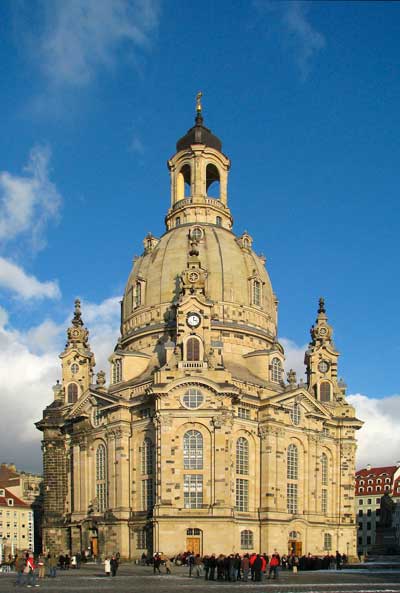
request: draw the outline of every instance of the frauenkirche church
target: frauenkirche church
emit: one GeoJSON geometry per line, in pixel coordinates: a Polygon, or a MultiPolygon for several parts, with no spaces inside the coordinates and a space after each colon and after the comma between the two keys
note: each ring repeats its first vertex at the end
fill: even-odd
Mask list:
{"type": "Polygon", "coordinates": [[[112,380],[107,388],[104,371],[94,375],[95,362],[78,299],[64,352],[60,353],[62,381],[54,387],[54,401],[46,408],[37,426],[43,433],[44,481],[45,485],[44,546],[58,553],[90,548],[98,556],[120,551],[122,557],[137,558],[145,552],[161,551],[170,556],[188,549],[203,554],[255,551],[323,554],[338,549],[350,556],[356,555],[356,528],[354,512],[355,432],[362,425],[346,400],[344,383],[337,376],[338,356],[322,298],[305,357],[307,381],[298,383],[294,370],[284,375],[284,351],[277,337],[277,301],[265,265],[265,258],[254,253],[250,234],[235,235],[228,200],[227,184],[230,161],[222,151],[221,141],[204,124],[199,98],[194,126],[177,143],[177,151],[168,162],[171,182],[171,203],[166,218],[166,231],[162,237],[145,236],[143,254],[134,261],[121,304],[121,335],[110,358],[112,380]]]}

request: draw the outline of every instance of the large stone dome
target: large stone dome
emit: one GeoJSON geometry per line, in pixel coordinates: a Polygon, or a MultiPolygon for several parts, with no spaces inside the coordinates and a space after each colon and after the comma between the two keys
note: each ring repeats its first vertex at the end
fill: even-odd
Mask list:
{"type": "Polygon", "coordinates": [[[135,260],[125,291],[122,312],[122,336],[124,340],[136,334],[139,327],[160,326],[168,322],[167,313],[178,298],[182,273],[187,269],[191,236],[200,237],[197,244],[198,258],[202,268],[206,271],[205,292],[207,299],[213,302],[213,317],[221,324],[229,325],[236,324],[244,328],[257,330],[270,339],[276,337],[276,301],[268,274],[264,266],[265,260],[251,249],[251,238],[247,233],[237,238],[232,231],[215,225],[196,224],[181,226],[170,230],[158,241],[150,236],[146,237],[148,244],[143,255],[135,260]],[[254,281],[259,283],[260,291],[259,305],[254,303],[253,286],[254,281]]]}

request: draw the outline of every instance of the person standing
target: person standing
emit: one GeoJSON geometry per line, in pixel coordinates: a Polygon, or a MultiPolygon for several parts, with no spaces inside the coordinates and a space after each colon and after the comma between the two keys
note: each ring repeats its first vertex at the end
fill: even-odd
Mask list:
{"type": "Polygon", "coordinates": [[[31,588],[32,587],[37,587],[40,585],[37,585],[36,580],[37,577],[36,572],[36,566],[34,560],[34,556],[32,552],[30,552],[27,559],[26,564],[28,578],[28,582],[27,587],[31,588]]]}
{"type": "Polygon", "coordinates": [[[154,556],[153,561],[153,572],[155,575],[157,571],[158,574],[161,574],[160,567],[161,562],[161,558],[159,554],[157,552],[154,556]]]}
{"type": "Polygon", "coordinates": [[[39,579],[43,579],[45,576],[45,557],[43,553],[39,554],[38,563],[39,572],[38,577],[39,579]]]}
{"type": "Polygon", "coordinates": [[[26,561],[22,555],[21,556],[17,556],[16,559],[15,563],[17,575],[16,585],[24,585],[26,580],[24,570],[26,565],[26,561]]]}
{"type": "Polygon", "coordinates": [[[111,562],[107,555],[104,561],[104,568],[105,574],[107,577],[110,576],[111,570],[111,562]]]}
{"type": "Polygon", "coordinates": [[[270,579],[272,574],[272,579],[276,579],[278,575],[277,570],[279,565],[279,561],[277,555],[273,553],[269,563],[269,570],[268,579],[270,579]]]}
{"type": "Polygon", "coordinates": [[[250,569],[249,555],[247,554],[245,554],[241,561],[241,568],[243,577],[243,581],[246,582],[248,581],[249,567],[250,569]]]}
{"type": "Polygon", "coordinates": [[[215,571],[217,564],[215,554],[212,554],[210,558],[209,559],[209,566],[210,570],[209,575],[209,580],[215,581],[215,571]]]}
{"type": "Polygon", "coordinates": [[[119,564],[117,557],[113,554],[110,561],[111,573],[112,577],[114,577],[116,576],[119,564]]]}
{"type": "Polygon", "coordinates": [[[56,577],[57,565],[57,561],[55,556],[53,553],[49,553],[47,559],[48,561],[49,575],[52,579],[56,577]]]}
{"type": "Polygon", "coordinates": [[[338,550],[337,552],[336,550],[335,562],[336,560],[336,570],[340,570],[341,569],[342,561],[342,557],[338,550]]]}
{"type": "Polygon", "coordinates": [[[261,580],[262,564],[263,566],[262,559],[260,555],[261,554],[257,554],[255,558],[253,563],[254,575],[254,580],[259,582],[261,580]]]}

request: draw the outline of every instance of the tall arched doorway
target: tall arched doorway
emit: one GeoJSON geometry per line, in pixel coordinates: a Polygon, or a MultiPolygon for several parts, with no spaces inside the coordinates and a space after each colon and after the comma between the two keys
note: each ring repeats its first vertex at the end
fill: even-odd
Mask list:
{"type": "Polygon", "coordinates": [[[289,534],[288,545],[288,552],[289,554],[293,554],[293,553],[298,556],[302,556],[302,548],[301,535],[299,532],[295,531],[291,531],[289,534]]]}
{"type": "Polygon", "coordinates": [[[197,528],[188,528],[186,531],[186,550],[191,552],[196,555],[197,554],[202,554],[202,531],[197,528]]]}

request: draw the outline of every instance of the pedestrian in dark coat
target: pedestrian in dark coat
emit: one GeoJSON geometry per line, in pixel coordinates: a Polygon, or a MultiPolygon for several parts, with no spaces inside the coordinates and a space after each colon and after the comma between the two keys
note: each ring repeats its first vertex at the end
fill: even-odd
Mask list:
{"type": "Polygon", "coordinates": [[[210,567],[209,576],[209,580],[215,580],[215,571],[217,564],[215,554],[212,554],[209,560],[209,569],[210,567]]]}
{"type": "Polygon", "coordinates": [[[263,565],[262,560],[260,556],[260,554],[257,554],[255,559],[253,563],[254,575],[254,580],[257,581],[261,581],[262,563],[263,565]]]}
{"type": "Polygon", "coordinates": [[[110,562],[111,573],[112,577],[115,577],[117,573],[119,563],[115,555],[112,555],[110,562]]]}

